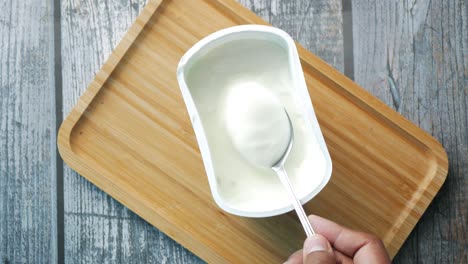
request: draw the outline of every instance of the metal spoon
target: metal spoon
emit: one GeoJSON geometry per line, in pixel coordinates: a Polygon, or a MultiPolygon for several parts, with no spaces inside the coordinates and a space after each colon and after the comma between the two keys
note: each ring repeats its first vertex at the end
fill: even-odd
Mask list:
{"type": "Polygon", "coordinates": [[[309,237],[315,234],[315,233],[300,202],[297,198],[295,194],[291,184],[287,173],[284,167],[286,160],[292,148],[293,143],[294,139],[293,127],[289,116],[286,110],[285,111],[288,119],[290,130],[290,140],[288,146],[280,159],[274,164],[270,167],[276,172],[281,182],[285,187],[289,197],[299,218],[307,236],[309,237]]]}

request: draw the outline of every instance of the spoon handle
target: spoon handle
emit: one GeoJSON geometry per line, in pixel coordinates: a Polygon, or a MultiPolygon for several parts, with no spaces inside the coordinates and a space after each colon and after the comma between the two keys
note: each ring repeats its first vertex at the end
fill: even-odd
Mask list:
{"type": "Polygon", "coordinates": [[[307,236],[308,237],[309,237],[315,234],[315,233],[302,206],[300,202],[297,198],[295,194],[293,189],[286,171],[282,165],[281,167],[280,167],[276,169],[275,170],[280,180],[286,189],[290,199],[291,200],[297,214],[304,229],[307,236]]]}

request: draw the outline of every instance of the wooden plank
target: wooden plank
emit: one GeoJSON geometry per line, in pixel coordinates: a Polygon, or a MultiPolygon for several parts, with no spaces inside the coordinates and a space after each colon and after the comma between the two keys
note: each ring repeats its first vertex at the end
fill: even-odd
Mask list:
{"type": "Polygon", "coordinates": [[[356,81],[402,114],[438,139],[444,146],[448,154],[450,163],[450,172],[445,184],[395,259],[395,263],[468,263],[467,234],[468,213],[467,209],[468,175],[468,92],[467,88],[468,66],[468,20],[466,10],[466,1],[461,0],[439,1],[373,1],[352,1],[354,45],[354,65],[356,81]]]}
{"type": "Polygon", "coordinates": [[[52,1],[32,0],[34,1],[1,1],[0,6],[0,94],[0,238],[0,262],[5,263],[56,263],[56,213],[55,209],[56,175],[55,161],[56,153],[54,93],[54,69],[52,1]]]}
{"type": "MultiPolygon", "coordinates": [[[[65,263],[97,263],[101,262],[112,263],[178,263],[199,262],[199,259],[162,233],[144,221],[126,208],[67,167],[64,168],[65,250],[65,263]]],[[[65,116],[75,104],[80,96],[113,49],[146,3],[146,0],[134,1],[70,1],[63,1],[61,6],[62,18],[63,98],[64,112],[65,116]]]]}
{"type": "Polygon", "coordinates": [[[289,33],[293,38],[306,48],[333,66],[341,72],[343,72],[344,65],[342,23],[341,4],[341,0],[333,0],[331,1],[323,0],[312,1],[306,0],[284,1],[276,0],[239,0],[239,2],[254,12],[268,22],[274,26],[282,29],[289,33]]]}
{"type": "MultiPolygon", "coordinates": [[[[167,259],[171,262],[199,262],[198,258],[188,253],[180,246],[155,229],[88,182],[66,167],[65,172],[65,256],[67,262],[94,262],[103,260],[127,262],[147,262],[153,260],[159,261],[167,259]]],[[[117,3],[110,1],[64,1],[62,5],[63,64],[64,96],[64,113],[68,113],[88,84],[141,9],[145,1],[127,4],[117,3]]],[[[334,25],[331,21],[341,21],[341,12],[340,1],[315,1],[310,4],[306,1],[278,2],[273,1],[268,3],[257,0],[253,2],[241,1],[250,8],[261,15],[268,13],[264,6],[269,5],[271,9],[271,17],[266,20],[290,33],[294,37],[298,37],[302,44],[316,52],[339,69],[343,69],[342,40],[339,22],[334,25]],[[320,38],[328,43],[320,42],[320,38]]]]}

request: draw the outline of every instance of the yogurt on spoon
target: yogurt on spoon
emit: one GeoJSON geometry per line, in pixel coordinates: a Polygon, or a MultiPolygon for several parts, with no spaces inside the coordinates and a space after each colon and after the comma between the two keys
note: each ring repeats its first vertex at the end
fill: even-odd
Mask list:
{"type": "Polygon", "coordinates": [[[283,155],[289,143],[292,131],[289,126],[288,117],[283,106],[278,99],[264,87],[257,83],[253,82],[245,82],[234,85],[227,95],[225,114],[225,119],[227,132],[231,139],[234,146],[245,159],[253,165],[262,167],[269,168],[279,160],[283,155]]]}

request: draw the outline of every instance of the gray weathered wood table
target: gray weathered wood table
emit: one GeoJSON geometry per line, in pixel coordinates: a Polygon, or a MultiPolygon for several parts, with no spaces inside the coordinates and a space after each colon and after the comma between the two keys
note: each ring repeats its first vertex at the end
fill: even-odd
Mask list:
{"type": "MultiPolygon", "coordinates": [[[[56,132],[59,125],[145,4],[146,0],[9,0],[2,0],[0,4],[0,259],[3,263],[182,263],[202,262],[199,259],[68,168],[61,160],[56,151],[56,132]]],[[[395,263],[468,263],[468,54],[468,28],[467,5],[464,0],[389,1],[385,0],[296,0],[242,0],[241,3],[274,25],[287,31],[304,46],[321,57],[409,119],[434,136],[444,145],[450,160],[450,172],[445,184],[408,239],[395,259],[395,263]]]]}

